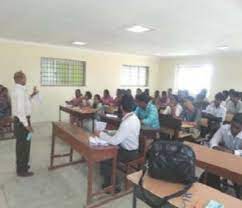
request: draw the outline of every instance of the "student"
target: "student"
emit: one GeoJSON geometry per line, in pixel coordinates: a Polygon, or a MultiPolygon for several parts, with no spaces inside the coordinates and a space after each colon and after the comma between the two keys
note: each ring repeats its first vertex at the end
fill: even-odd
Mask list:
{"type": "Polygon", "coordinates": [[[34,97],[38,92],[36,88],[34,88],[33,93],[29,96],[26,89],[26,75],[21,71],[19,71],[14,74],[14,78],[15,84],[12,95],[12,113],[14,117],[14,134],[16,138],[16,163],[17,167],[16,170],[18,176],[25,177],[32,176],[34,172],[29,172],[29,164],[30,150],[31,140],[27,140],[29,133],[33,131],[30,120],[31,110],[31,106],[30,99],[34,97]]]}
{"type": "Polygon", "coordinates": [[[229,98],[229,91],[225,90],[222,92],[223,97],[223,101],[222,101],[221,105],[226,108],[226,104],[229,98]]]}
{"type": "Polygon", "coordinates": [[[2,87],[2,89],[0,91],[0,120],[6,118],[10,117],[11,115],[11,104],[10,99],[8,93],[8,89],[6,87],[2,87]]]}
{"type": "Polygon", "coordinates": [[[168,96],[170,99],[173,95],[173,91],[172,88],[169,88],[167,91],[168,96]]]}
{"type": "Polygon", "coordinates": [[[167,92],[166,91],[162,91],[160,102],[161,107],[164,108],[170,103],[170,99],[167,95],[167,92]]]}
{"type": "Polygon", "coordinates": [[[227,113],[234,114],[238,113],[242,113],[242,101],[240,99],[240,93],[236,91],[235,91],[231,93],[231,97],[229,101],[228,101],[226,105],[227,113]]]}
{"type": "Polygon", "coordinates": [[[171,115],[175,118],[180,118],[180,116],[183,110],[182,106],[180,105],[178,101],[178,97],[175,95],[173,95],[170,99],[170,103],[162,113],[162,114],[167,115],[171,115]]]}
{"type": "Polygon", "coordinates": [[[123,94],[123,93],[121,89],[117,89],[116,93],[116,97],[113,102],[114,106],[119,107],[123,94]]]}
{"type": "MultiPolygon", "coordinates": [[[[218,130],[210,141],[210,147],[214,149],[226,152],[237,155],[240,155],[238,154],[242,149],[242,115],[240,112],[239,114],[235,114],[235,115],[232,120],[231,125],[224,125],[218,130]]],[[[217,189],[221,189],[220,184],[220,177],[216,175],[209,173],[207,175],[207,185],[211,186],[217,189]]],[[[204,176],[204,173],[201,179],[202,180],[204,176]]]]}
{"type": "Polygon", "coordinates": [[[137,88],[136,91],[136,95],[135,96],[142,94],[142,90],[139,88],[137,88]]]}
{"type": "Polygon", "coordinates": [[[110,95],[109,90],[105,89],[103,93],[103,96],[102,101],[104,105],[112,105],[113,103],[113,99],[110,95]]]}
{"type": "Polygon", "coordinates": [[[131,89],[127,89],[126,91],[127,95],[128,95],[132,97],[133,97],[131,89]]]}
{"type": "Polygon", "coordinates": [[[222,93],[218,93],[215,95],[215,99],[214,102],[207,106],[206,110],[204,112],[208,114],[210,114],[215,117],[220,118],[221,118],[222,123],[225,119],[226,113],[226,108],[221,105],[221,104],[223,100],[223,98],[224,98],[222,93]]]}
{"type": "Polygon", "coordinates": [[[196,103],[207,102],[208,102],[207,95],[207,89],[202,89],[200,93],[196,96],[195,101],[196,103]]]}
{"type": "Polygon", "coordinates": [[[156,107],[145,93],[143,93],[137,96],[136,95],[136,100],[137,106],[135,112],[138,117],[141,121],[141,124],[147,127],[152,128],[160,128],[158,111],[156,107]]]}
{"type": "Polygon", "coordinates": [[[94,96],[93,103],[92,107],[95,109],[97,109],[97,117],[96,115],[97,120],[100,120],[98,115],[103,114],[104,112],[102,101],[101,96],[97,94],[95,95],[94,96]]]}
{"type": "MultiPolygon", "coordinates": [[[[118,161],[125,162],[127,162],[132,160],[136,158],[138,154],[139,144],[140,125],[140,121],[139,120],[134,112],[132,112],[132,101],[130,96],[126,95],[122,98],[121,104],[121,108],[123,115],[122,121],[119,128],[114,136],[111,136],[106,133],[102,132],[95,132],[96,136],[112,145],[117,145],[119,146],[118,157],[118,161]]],[[[111,164],[112,164],[110,160],[107,161],[103,162],[102,161],[100,168],[100,172],[101,174],[104,178],[103,188],[110,186],[111,182],[111,164]]]]}
{"type": "Polygon", "coordinates": [[[92,93],[89,91],[88,90],[85,94],[82,104],[82,107],[91,107],[93,104],[92,97],[92,93]]]}
{"type": "Polygon", "coordinates": [[[150,90],[149,89],[145,89],[144,92],[149,98],[150,96],[150,90]]]}
{"type": "Polygon", "coordinates": [[[160,93],[157,89],[154,93],[153,104],[156,105],[157,108],[161,107],[160,106],[160,102],[161,96],[160,98],[160,93]]]}
{"type": "Polygon", "coordinates": [[[80,106],[82,103],[82,95],[80,89],[76,89],[75,92],[75,99],[74,97],[71,101],[67,101],[65,102],[69,105],[71,105],[75,107],[80,106]]]}
{"type": "Polygon", "coordinates": [[[184,100],[183,109],[183,110],[180,117],[183,119],[181,120],[192,122],[197,122],[199,118],[199,114],[200,114],[198,110],[193,104],[191,100],[188,99],[184,100]]]}

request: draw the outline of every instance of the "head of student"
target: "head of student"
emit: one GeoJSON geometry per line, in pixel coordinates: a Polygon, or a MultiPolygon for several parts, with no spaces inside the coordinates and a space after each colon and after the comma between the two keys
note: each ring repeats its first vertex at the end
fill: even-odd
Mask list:
{"type": "Polygon", "coordinates": [[[229,95],[229,91],[225,90],[224,89],[222,93],[224,98],[222,99],[225,101],[226,101],[229,95]]]}
{"type": "Polygon", "coordinates": [[[80,89],[76,89],[75,91],[75,95],[77,99],[78,98],[82,96],[81,91],[80,89]]]}
{"type": "Polygon", "coordinates": [[[231,122],[231,132],[234,137],[239,134],[242,130],[242,113],[237,113],[239,114],[235,114],[231,122]]]}
{"type": "Polygon", "coordinates": [[[126,91],[127,95],[132,96],[132,92],[131,89],[127,89],[126,91]]]}
{"type": "Polygon", "coordinates": [[[168,91],[167,91],[169,96],[172,95],[173,91],[172,88],[169,88],[168,91]]]}
{"type": "Polygon", "coordinates": [[[143,109],[145,109],[147,106],[150,100],[148,95],[146,93],[142,93],[142,94],[136,96],[136,102],[139,107],[143,109]]]}
{"type": "Polygon", "coordinates": [[[166,91],[162,91],[161,96],[163,98],[167,98],[167,92],[166,91]]]}
{"type": "Polygon", "coordinates": [[[217,93],[215,96],[215,98],[214,103],[216,107],[219,107],[222,102],[224,98],[224,97],[222,93],[217,93]]]}
{"type": "Polygon", "coordinates": [[[17,71],[14,75],[14,80],[16,84],[19,84],[24,86],[25,84],[26,86],[26,80],[27,82],[26,75],[21,71],[17,71]]]}
{"type": "Polygon", "coordinates": [[[110,93],[108,89],[105,89],[103,93],[103,96],[106,97],[110,97],[110,93]]]}
{"type": "Polygon", "coordinates": [[[101,103],[101,96],[98,94],[97,93],[94,97],[94,103],[99,104],[97,103],[101,103]]]}
{"type": "Polygon", "coordinates": [[[144,90],[144,93],[148,96],[150,96],[150,90],[148,88],[144,90]]]}
{"type": "Polygon", "coordinates": [[[92,99],[92,93],[89,91],[88,90],[85,94],[85,99],[88,100],[92,99]]]}
{"type": "Polygon", "coordinates": [[[139,88],[137,88],[136,91],[136,95],[138,95],[142,93],[142,90],[139,88]]]}
{"type": "Polygon", "coordinates": [[[176,106],[178,104],[179,100],[178,96],[176,95],[172,95],[170,99],[170,105],[172,106],[176,106]]]}
{"type": "Polygon", "coordinates": [[[154,93],[154,97],[157,98],[161,97],[160,96],[160,94],[159,90],[156,90],[154,93]]]}
{"type": "Polygon", "coordinates": [[[230,89],[229,92],[229,97],[231,97],[235,91],[234,89],[230,89]]]}
{"type": "Polygon", "coordinates": [[[231,99],[233,103],[234,102],[236,104],[239,102],[240,98],[240,93],[238,91],[234,91],[231,95],[231,99]]]}
{"type": "Polygon", "coordinates": [[[1,94],[1,96],[6,97],[8,97],[8,89],[5,87],[3,87],[0,92],[1,94]]]}
{"type": "Polygon", "coordinates": [[[121,101],[120,109],[121,109],[123,115],[124,115],[133,111],[133,101],[132,97],[128,95],[124,95],[121,101]]]}

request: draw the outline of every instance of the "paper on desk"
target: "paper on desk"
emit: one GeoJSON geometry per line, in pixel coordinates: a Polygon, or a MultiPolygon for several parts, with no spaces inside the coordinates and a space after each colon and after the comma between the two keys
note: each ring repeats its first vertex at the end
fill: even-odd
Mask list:
{"type": "Polygon", "coordinates": [[[98,121],[95,120],[95,131],[102,131],[106,129],[107,123],[106,122],[102,122],[98,121]]]}
{"type": "Polygon", "coordinates": [[[106,114],[107,117],[112,118],[118,118],[118,116],[113,114],[106,114]]]}
{"type": "Polygon", "coordinates": [[[102,140],[98,137],[91,137],[90,136],[89,141],[91,145],[100,146],[98,145],[103,146],[108,146],[108,143],[106,141],[102,140]]]}

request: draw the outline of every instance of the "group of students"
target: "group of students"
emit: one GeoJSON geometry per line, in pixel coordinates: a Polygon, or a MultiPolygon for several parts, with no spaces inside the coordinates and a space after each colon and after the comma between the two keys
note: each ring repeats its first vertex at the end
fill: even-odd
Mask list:
{"type": "MultiPolygon", "coordinates": [[[[210,104],[206,96],[206,90],[202,90],[194,99],[187,91],[181,91],[176,95],[173,94],[171,89],[162,92],[160,97],[159,91],[155,92],[154,97],[150,97],[149,90],[142,92],[141,89],[137,89],[135,97],[132,96],[131,91],[123,90],[117,90],[117,96],[114,100],[105,89],[103,98],[99,99],[100,106],[107,105],[116,105],[121,110],[122,116],[122,121],[120,126],[114,135],[110,135],[106,132],[95,132],[96,136],[110,144],[119,146],[118,160],[124,162],[130,161],[137,156],[139,147],[139,134],[142,125],[152,128],[159,128],[159,113],[164,114],[169,114],[175,118],[190,121],[195,121],[205,115],[209,115],[218,119],[219,126],[218,127],[210,139],[209,143],[210,147],[216,149],[238,155],[241,155],[242,145],[242,116],[241,93],[234,90],[220,92],[215,95],[215,99],[210,104]],[[226,113],[233,114],[233,118],[230,124],[223,124],[226,113]],[[104,101],[109,100],[109,102],[104,101]]],[[[109,186],[111,182],[111,161],[106,161],[101,163],[101,173],[104,178],[103,188],[109,186]]],[[[209,173],[208,176],[208,184],[216,188],[221,189],[220,177],[209,173]]],[[[116,187],[119,191],[119,186],[116,187]]]]}

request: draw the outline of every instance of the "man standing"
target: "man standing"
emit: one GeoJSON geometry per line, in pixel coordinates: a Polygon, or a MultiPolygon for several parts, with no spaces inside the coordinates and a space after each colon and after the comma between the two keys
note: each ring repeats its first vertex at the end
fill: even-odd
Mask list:
{"type": "Polygon", "coordinates": [[[19,71],[14,74],[14,78],[15,84],[12,95],[12,112],[14,119],[14,134],[16,138],[16,171],[18,176],[23,177],[28,177],[33,175],[33,172],[30,172],[29,169],[30,168],[29,163],[30,150],[31,140],[33,130],[31,126],[30,118],[31,112],[31,106],[30,99],[39,92],[37,90],[35,87],[32,94],[28,95],[26,88],[26,75],[21,71],[19,71]]]}

